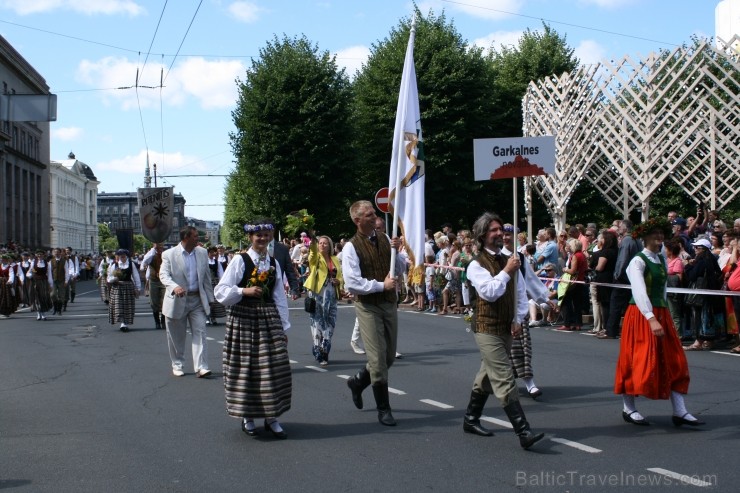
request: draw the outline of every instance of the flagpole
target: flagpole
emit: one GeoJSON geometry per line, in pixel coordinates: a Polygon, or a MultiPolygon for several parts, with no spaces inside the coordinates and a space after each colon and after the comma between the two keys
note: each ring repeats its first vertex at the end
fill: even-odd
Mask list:
{"type": "MultiPolygon", "coordinates": [[[[400,163],[405,161],[405,144],[403,136],[405,129],[403,125],[395,131],[401,131],[402,136],[393,136],[399,138],[399,146],[397,158],[396,175],[396,192],[394,196],[393,207],[393,222],[391,238],[396,237],[398,229],[398,209],[400,197],[400,192],[399,187],[406,167],[400,165],[400,163]]],[[[394,277],[397,252],[396,248],[392,246],[389,276],[394,277]]],[[[408,41],[407,53],[409,46],[413,46],[415,38],[416,17],[413,14],[411,25],[409,43],[408,41]]],[[[407,104],[402,104],[402,117],[396,116],[396,121],[406,122],[407,104]]],[[[407,61],[405,56],[404,65],[407,61]]],[[[402,87],[401,92],[405,89],[402,87]]]]}

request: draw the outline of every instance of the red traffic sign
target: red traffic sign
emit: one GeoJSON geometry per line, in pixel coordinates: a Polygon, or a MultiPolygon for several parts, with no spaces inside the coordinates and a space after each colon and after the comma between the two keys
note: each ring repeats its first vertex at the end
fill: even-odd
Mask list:
{"type": "Polygon", "coordinates": [[[385,187],[378,190],[375,195],[375,205],[381,212],[385,213],[389,212],[389,187],[385,187]]]}

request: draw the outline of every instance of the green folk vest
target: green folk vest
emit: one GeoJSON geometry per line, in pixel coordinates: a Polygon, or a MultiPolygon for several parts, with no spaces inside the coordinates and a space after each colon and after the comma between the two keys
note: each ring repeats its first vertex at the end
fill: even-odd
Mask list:
{"type": "MultiPolygon", "coordinates": [[[[501,336],[511,334],[511,325],[516,313],[516,295],[513,282],[509,282],[503,295],[494,302],[489,302],[478,296],[475,302],[475,320],[472,326],[474,332],[501,336]]],[[[506,257],[501,255],[496,258],[485,250],[478,254],[476,259],[480,265],[494,276],[501,272],[506,262],[506,257]]]]}
{"type": "MultiPolygon", "coordinates": [[[[664,297],[664,289],[667,283],[667,269],[666,262],[663,256],[659,254],[660,263],[657,264],[648,259],[641,251],[637,256],[641,257],[646,266],[644,274],[646,289],[650,302],[653,307],[667,307],[667,302],[664,297]]],[[[635,304],[634,297],[631,297],[629,304],[635,304]]]]}
{"type": "MultiPolygon", "coordinates": [[[[377,239],[377,247],[373,244],[369,238],[357,232],[349,241],[353,244],[359,259],[361,274],[363,278],[376,280],[382,283],[389,272],[391,255],[391,247],[390,242],[386,235],[382,234],[376,235],[377,239]]],[[[396,303],[396,293],[392,291],[384,291],[382,292],[360,295],[356,296],[360,302],[377,305],[383,302],[396,303]]]]}

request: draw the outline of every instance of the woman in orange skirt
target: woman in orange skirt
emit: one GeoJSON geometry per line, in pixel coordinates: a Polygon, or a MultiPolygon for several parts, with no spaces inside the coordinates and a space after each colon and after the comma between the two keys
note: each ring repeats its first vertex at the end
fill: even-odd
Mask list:
{"type": "Polygon", "coordinates": [[[635,396],[642,396],[652,399],[670,399],[673,407],[672,423],[676,426],[688,425],[695,426],[705,424],[686,411],[683,395],[687,393],[690,380],[687,361],[667,306],[666,296],[667,274],[666,261],[660,252],[665,236],[670,234],[671,227],[667,220],[661,218],[645,221],[633,229],[633,237],[642,238],[645,248],[632,259],[627,269],[632,292],[632,297],[624,318],[617,365],[614,392],[623,396],[623,409],[622,416],[625,422],[644,426],[650,424],[635,408],[635,396]]]}

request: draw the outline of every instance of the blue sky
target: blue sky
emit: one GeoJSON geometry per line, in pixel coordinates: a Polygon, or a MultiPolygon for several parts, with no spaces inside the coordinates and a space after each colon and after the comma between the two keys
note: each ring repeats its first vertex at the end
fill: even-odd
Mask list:
{"type": "MultiPolygon", "coordinates": [[[[170,184],[187,199],[186,215],[207,220],[222,220],[223,196],[225,177],[177,177],[172,175],[226,175],[234,167],[228,135],[233,129],[231,115],[237,96],[235,80],[243,77],[262,46],[274,37],[305,35],[322,49],[337,55],[337,62],[352,75],[367,58],[371,46],[387,37],[391,28],[412,12],[412,3],[405,0],[246,0],[0,0],[0,33],[40,72],[58,98],[58,120],[51,124],[51,160],[63,160],[71,150],[78,159],[90,165],[100,181],[99,191],[110,192],[132,191],[142,185],[147,154],[158,167],[159,185],[170,184]],[[139,71],[139,86],[157,86],[164,77],[164,89],[133,88],[139,71]]],[[[466,41],[484,47],[515,44],[525,29],[539,30],[544,19],[567,40],[584,63],[640,56],[689,42],[691,36],[714,37],[716,0],[430,0],[416,2],[423,12],[445,13],[466,41]]]]}

